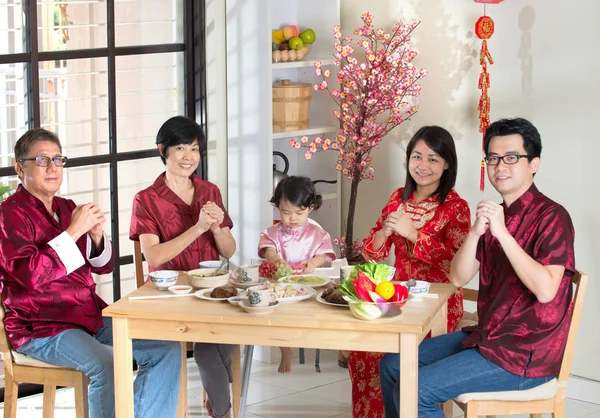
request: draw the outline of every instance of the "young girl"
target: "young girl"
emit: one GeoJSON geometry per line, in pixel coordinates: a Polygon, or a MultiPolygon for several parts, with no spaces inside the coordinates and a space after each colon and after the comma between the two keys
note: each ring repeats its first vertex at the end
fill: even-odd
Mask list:
{"type": "MultiPolygon", "coordinates": [[[[262,232],[258,248],[258,255],[268,261],[277,265],[291,263],[305,265],[303,273],[311,273],[316,268],[324,265],[326,261],[332,261],[336,258],[332,245],[330,235],[319,226],[311,222],[308,217],[311,212],[319,208],[322,203],[322,197],[316,193],[315,187],[309,178],[296,176],[290,176],[280,181],[270,202],[280,211],[281,222],[270,227],[262,232]]],[[[278,371],[282,373],[290,373],[293,354],[291,348],[281,348],[282,357],[278,371]]]]}

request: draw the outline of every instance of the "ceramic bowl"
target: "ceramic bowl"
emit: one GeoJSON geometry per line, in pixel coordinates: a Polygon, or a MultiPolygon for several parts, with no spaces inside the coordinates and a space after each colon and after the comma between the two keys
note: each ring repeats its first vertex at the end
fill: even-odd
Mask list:
{"type": "Polygon", "coordinates": [[[177,271],[169,270],[159,270],[149,273],[150,279],[151,281],[158,290],[165,290],[169,287],[175,285],[177,281],[179,273],[177,271]]]}
{"type": "Polygon", "coordinates": [[[275,310],[279,304],[279,301],[270,302],[269,306],[261,307],[257,307],[250,305],[247,297],[238,303],[238,306],[248,313],[252,314],[261,315],[268,314],[275,310]]]}
{"type": "Polygon", "coordinates": [[[203,261],[199,263],[200,267],[203,268],[217,268],[221,265],[221,261],[219,260],[209,260],[207,261],[203,261]]]}
{"type": "Polygon", "coordinates": [[[218,275],[212,276],[216,271],[216,268],[202,268],[193,270],[187,272],[189,279],[190,284],[195,288],[212,288],[226,285],[229,281],[229,271],[223,269],[218,272],[218,275]]]}
{"type": "Polygon", "coordinates": [[[347,302],[353,315],[358,318],[364,320],[373,320],[381,318],[391,318],[399,316],[402,312],[401,308],[406,302],[407,300],[395,302],[377,302],[356,301],[344,296],[344,298],[347,302]]]}
{"type": "MultiPolygon", "coordinates": [[[[410,288],[409,289],[409,293],[412,299],[419,300],[421,299],[429,292],[430,284],[429,282],[418,280],[416,280],[416,285],[410,288]]],[[[399,283],[406,286],[407,281],[404,281],[399,283]]]]}
{"type": "Polygon", "coordinates": [[[184,285],[174,285],[176,286],[172,286],[168,287],[168,289],[171,293],[176,294],[187,294],[192,290],[192,286],[184,285]]]}

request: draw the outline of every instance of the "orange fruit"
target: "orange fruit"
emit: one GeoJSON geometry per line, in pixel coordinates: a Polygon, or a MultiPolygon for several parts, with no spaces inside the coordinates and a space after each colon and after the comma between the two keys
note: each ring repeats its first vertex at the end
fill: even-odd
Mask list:
{"type": "Polygon", "coordinates": [[[377,285],[375,289],[375,292],[385,300],[389,300],[394,295],[395,291],[394,285],[392,283],[388,282],[382,282],[377,285]]]}

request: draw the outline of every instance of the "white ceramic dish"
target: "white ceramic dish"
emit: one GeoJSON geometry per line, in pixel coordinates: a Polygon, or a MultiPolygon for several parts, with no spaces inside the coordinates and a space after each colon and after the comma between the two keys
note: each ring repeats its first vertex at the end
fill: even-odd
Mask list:
{"type": "Polygon", "coordinates": [[[234,296],[227,298],[227,301],[231,304],[237,307],[241,300],[247,300],[247,296],[243,295],[244,296],[237,295],[239,296],[234,296]]]}
{"type": "Polygon", "coordinates": [[[174,285],[176,286],[171,286],[167,289],[172,293],[178,295],[182,295],[190,293],[193,288],[191,287],[193,286],[183,285],[174,285]]]}
{"type": "Polygon", "coordinates": [[[264,285],[268,283],[268,280],[265,278],[259,278],[259,282],[242,282],[232,277],[229,279],[229,283],[230,283],[237,288],[242,289],[247,289],[254,286],[264,285]]]}
{"type": "Polygon", "coordinates": [[[278,280],[279,283],[290,284],[298,284],[311,287],[316,288],[322,287],[328,284],[332,280],[329,278],[308,274],[306,275],[298,275],[283,277],[278,280]],[[319,278],[321,282],[312,284],[310,283],[306,283],[302,278],[319,278]]]}
{"type": "Polygon", "coordinates": [[[167,290],[167,288],[176,284],[178,278],[179,272],[172,270],[158,270],[149,273],[150,280],[158,290],[167,290]]]}
{"type": "Polygon", "coordinates": [[[217,276],[210,276],[207,275],[213,274],[216,270],[216,268],[202,268],[188,271],[187,274],[189,277],[189,282],[193,287],[202,289],[205,288],[213,288],[226,285],[229,280],[229,272],[223,269],[221,274],[217,276]],[[202,277],[204,276],[208,276],[209,277],[202,277]]]}
{"type": "Polygon", "coordinates": [[[348,304],[341,305],[343,304],[338,304],[327,302],[324,298],[323,300],[322,293],[324,292],[322,292],[318,294],[316,298],[317,302],[327,305],[338,307],[346,308],[350,308],[348,304]]]}
{"type": "Polygon", "coordinates": [[[200,267],[203,268],[217,268],[221,265],[221,261],[219,260],[209,260],[207,261],[203,261],[199,263],[200,267]]]}
{"type": "MultiPolygon", "coordinates": [[[[410,288],[409,287],[409,292],[410,298],[416,300],[420,300],[424,298],[428,294],[430,286],[429,282],[418,280],[416,280],[416,285],[410,288]]],[[[399,284],[406,286],[407,282],[404,281],[399,284]]]]}
{"type": "Polygon", "coordinates": [[[252,314],[261,315],[268,314],[275,310],[280,303],[277,301],[271,302],[269,306],[261,307],[255,307],[250,305],[248,299],[242,299],[238,304],[238,306],[248,313],[252,314]]]}
{"type": "MultiPolygon", "coordinates": [[[[229,299],[227,298],[214,298],[210,297],[211,292],[215,289],[213,288],[209,288],[207,289],[202,289],[195,292],[194,294],[197,298],[205,300],[214,301],[225,301],[229,299]]],[[[238,292],[240,293],[236,296],[242,296],[246,297],[246,293],[245,291],[243,292],[238,292]]]]}
{"type": "Polygon", "coordinates": [[[279,285],[283,288],[290,286],[297,290],[304,290],[308,293],[305,295],[294,296],[288,297],[279,297],[275,299],[281,303],[291,303],[298,302],[304,300],[310,299],[316,293],[315,289],[309,286],[304,285],[288,284],[282,283],[279,285]]]}

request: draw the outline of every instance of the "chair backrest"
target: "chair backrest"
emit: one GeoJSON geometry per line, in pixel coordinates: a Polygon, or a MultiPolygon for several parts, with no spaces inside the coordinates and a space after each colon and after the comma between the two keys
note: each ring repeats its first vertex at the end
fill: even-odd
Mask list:
{"type": "Polygon", "coordinates": [[[0,349],[2,354],[2,358],[5,366],[5,368],[9,369],[12,374],[12,346],[7,336],[4,326],[4,322],[5,312],[4,307],[2,302],[0,300],[0,320],[1,324],[0,335],[0,349]]]}
{"type": "Polygon", "coordinates": [[[136,284],[138,288],[142,286],[145,281],[144,277],[143,264],[143,255],[141,250],[141,246],[139,241],[133,241],[134,245],[133,259],[135,268],[135,276],[136,284]]]}
{"type": "MultiPolygon", "coordinates": [[[[588,276],[577,270],[575,274],[571,279],[572,284],[575,288],[571,307],[572,311],[569,331],[566,345],[562,361],[558,378],[558,382],[567,382],[570,372],[574,351],[576,339],[580,322],[587,285],[588,280],[588,276]]],[[[473,301],[477,302],[478,290],[463,288],[465,300],[473,301]]]]}

